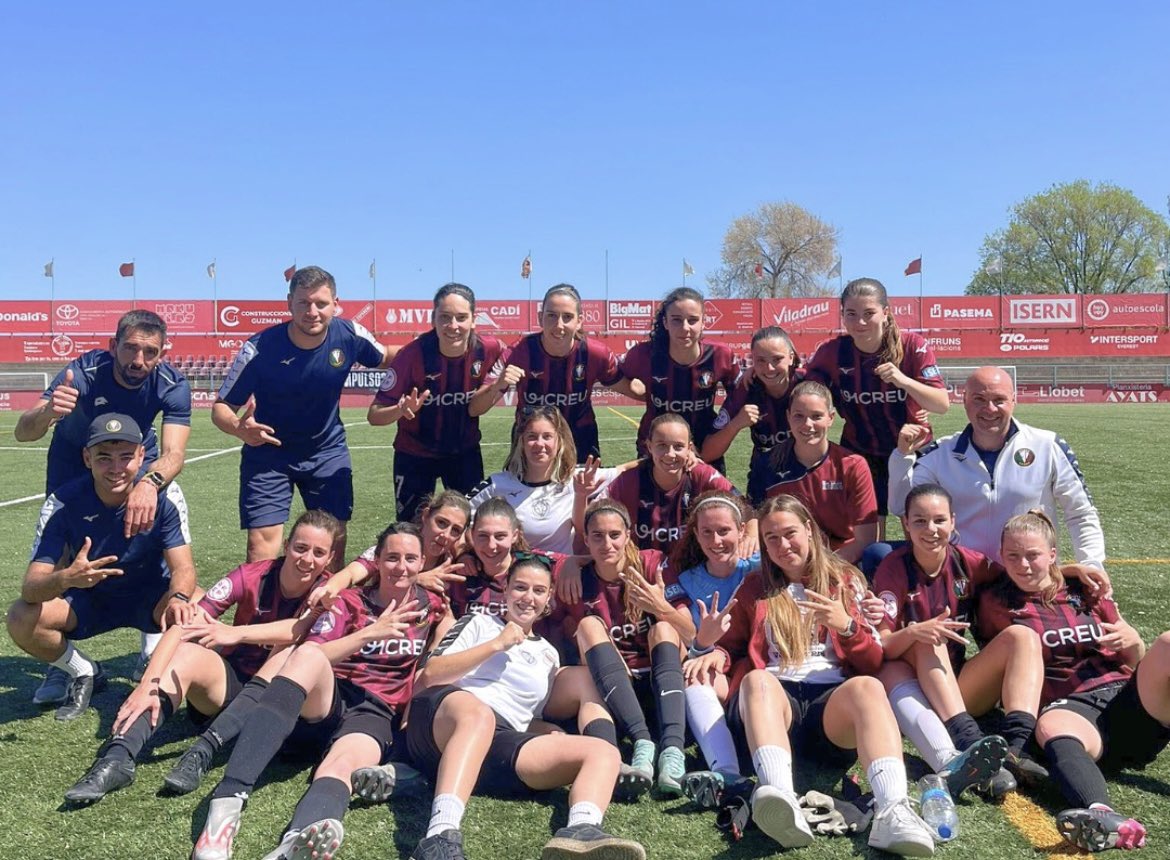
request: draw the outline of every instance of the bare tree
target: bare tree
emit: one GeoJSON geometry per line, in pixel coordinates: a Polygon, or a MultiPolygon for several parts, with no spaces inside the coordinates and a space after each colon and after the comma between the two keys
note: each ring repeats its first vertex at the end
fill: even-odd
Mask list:
{"type": "Polygon", "coordinates": [[[713,295],[759,298],[822,296],[835,293],[826,276],[837,260],[838,229],[800,206],[789,202],[764,204],[756,211],[738,218],[731,224],[724,238],[722,253],[723,266],[706,277],[713,295]]]}

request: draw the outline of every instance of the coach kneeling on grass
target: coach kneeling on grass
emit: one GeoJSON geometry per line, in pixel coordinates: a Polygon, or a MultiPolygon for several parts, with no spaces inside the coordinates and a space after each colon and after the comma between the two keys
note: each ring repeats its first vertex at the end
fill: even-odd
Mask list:
{"type": "Polygon", "coordinates": [[[927,428],[906,424],[899,433],[898,446],[889,458],[890,511],[903,512],[907,495],[914,486],[930,483],[942,485],[952,496],[956,527],[963,545],[999,561],[1001,531],[1011,517],[1040,508],[1055,522],[1060,508],[1071,538],[1076,562],[1103,569],[1106,554],[1102,525],[1075,455],[1067,443],[1054,432],[1029,426],[1012,418],[1016,404],[1014,382],[1007,372],[993,365],[977,368],[965,381],[964,406],[970,424],[962,431],[928,444],[927,428]]]}
{"type": "Polygon", "coordinates": [[[87,709],[94,691],[105,685],[103,669],[74,646],[74,640],[82,640],[119,628],[132,627],[145,632],[159,632],[160,628],[189,620],[195,608],[187,602],[197,582],[190,544],[186,505],[181,490],[173,483],[159,498],[153,525],[129,538],[125,535],[124,510],[145,454],[141,430],[130,416],[110,412],[93,420],[88,429],[83,457],[90,474],[69,481],[48,497],[42,509],[20,598],[8,609],[7,624],[10,637],[22,650],[65,671],[71,678],[65,702],[55,713],[58,720],[73,720],[87,709]]]}

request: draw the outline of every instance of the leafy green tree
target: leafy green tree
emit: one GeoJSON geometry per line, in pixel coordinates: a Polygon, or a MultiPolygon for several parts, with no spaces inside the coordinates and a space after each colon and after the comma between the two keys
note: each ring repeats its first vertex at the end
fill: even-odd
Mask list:
{"type": "Polygon", "coordinates": [[[722,266],[706,277],[713,295],[755,298],[821,296],[833,293],[825,278],[836,262],[839,230],[794,202],[766,203],[757,210],[734,220],[725,234],[722,251],[722,266]]]}
{"type": "Polygon", "coordinates": [[[1024,293],[1128,293],[1154,291],[1166,288],[1155,269],[1170,245],[1170,227],[1167,220],[1141,202],[1131,191],[1109,184],[1092,185],[1082,180],[1055,186],[1014,206],[1008,226],[986,237],[980,251],[981,265],[965,291],[969,294],[1024,293]]]}

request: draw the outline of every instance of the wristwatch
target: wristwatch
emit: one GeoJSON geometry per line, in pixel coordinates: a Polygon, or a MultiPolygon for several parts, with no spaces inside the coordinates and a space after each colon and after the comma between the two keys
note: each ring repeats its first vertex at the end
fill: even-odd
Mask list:
{"type": "Polygon", "coordinates": [[[191,598],[188,594],[178,591],[173,591],[168,597],[168,602],[177,598],[185,603],[189,603],[191,598]]]}
{"type": "Polygon", "coordinates": [[[144,475],[143,479],[150,482],[157,490],[161,490],[166,485],[166,480],[162,473],[156,470],[152,470],[144,475]]]}

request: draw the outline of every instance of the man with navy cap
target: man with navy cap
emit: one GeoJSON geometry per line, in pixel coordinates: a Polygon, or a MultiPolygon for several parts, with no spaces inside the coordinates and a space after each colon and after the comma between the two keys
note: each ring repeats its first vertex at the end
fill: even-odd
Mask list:
{"type": "Polygon", "coordinates": [[[79,650],[74,643],[112,630],[130,627],[149,633],[192,618],[196,610],[188,600],[197,583],[189,535],[186,504],[178,485],[171,484],[159,497],[156,514],[149,528],[127,537],[124,523],[125,509],[144,457],[143,435],[133,417],[107,412],[89,424],[83,456],[88,473],[55,489],[43,505],[19,599],[8,609],[7,624],[10,637],[22,650],[66,672],[71,678],[65,701],[55,714],[59,720],[72,720],[85,711],[95,690],[104,686],[105,678],[100,666],[79,650]]]}

